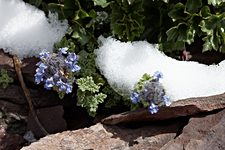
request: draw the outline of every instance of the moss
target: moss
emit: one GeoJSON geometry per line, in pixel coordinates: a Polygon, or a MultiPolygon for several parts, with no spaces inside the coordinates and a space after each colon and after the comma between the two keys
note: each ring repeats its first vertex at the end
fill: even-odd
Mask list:
{"type": "Polygon", "coordinates": [[[1,69],[0,72],[0,86],[5,89],[6,88],[8,87],[10,83],[13,83],[13,78],[11,78],[8,74],[7,70],[3,69],[1,69]]]}

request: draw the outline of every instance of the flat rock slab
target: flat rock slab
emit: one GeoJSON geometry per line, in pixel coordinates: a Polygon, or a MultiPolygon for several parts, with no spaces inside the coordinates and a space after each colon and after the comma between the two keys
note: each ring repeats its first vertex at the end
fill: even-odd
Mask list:
{"type": "Polygon", "coordinates": [[[170,141],[175,137],[177,132],[182,126],[180,122],[175,122],[177,123],[166,125],[150,125],[134,129],[127,128],[123,127],[113,126],[109,126],[103,125],[99,123],[89,128],[81,129],[73,131],[67,131],[53,135],[47,136],[41,139],[37,142],[32,143],[30,146],[22,148],[22,150],[130,150],[153,149],[158,149],[170,141]]]}
{"type": "Polygon", "coordinates": [[[172,140],[162,147],[161,150],[184,150],[182,149],[189,150],[225,150],[225,110],[223,110],[215,114],[206,116],[196,116],[190,119],[189,122],[184,128],[181,134],[173,140],[172,140]]]}
{"type": "MultiPolygon", "coordinates": [[[[66,122],[63,117],[64,111],[62,106],[53,106],[55,107],[52,107],[37,109],[36,112],[38,118],[42,124],[43,126],[49,134],[51,134],[61,132],[66,130],[67,126],[66,122]]],[[[29,113],[28,120],[28,124],[27,126],[28,130],[31,130],[35,136],[35,137],[39,138],[44,136],[44,135],[41,131],[39,127],[35,121],[32,115],[30,114],[29,113]]]]}
{"type": "Polygon", "coordinates": [[[133,111],[131,111],[119,114],[113,115],[103,119],[102,122],[103,124],[114,125],[120,123],[134,122],[141,121],[145,121],[162,120],[179,117],[184,116],[188,116],[196,114],[202,112],[207,112],[211,111],[225,108],[225,94],[221,94],[219,95],[204,97],[192,98],[181,100],[174,102],[168,107],[164,107],[160,108],[158,113],[154,114],[153,115],[149,113],[147,109],[141,109],[133,111]]]}

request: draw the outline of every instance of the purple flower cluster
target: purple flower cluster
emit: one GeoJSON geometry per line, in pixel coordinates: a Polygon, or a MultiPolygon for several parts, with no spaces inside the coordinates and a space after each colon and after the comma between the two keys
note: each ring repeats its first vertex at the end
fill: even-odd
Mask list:
{"type": "Polygon", "coordinates": [[[136,104],[142,101],[148,102],[149,104],[149,108],[148,108],[150,113],[153,114],[158,112],[159,108],[159,106],[169,106],[171,103],[168,96],[166,96],[165,91],[162,84],[160,82],[163,76],[161,72],[158,71],[153,75],[152,80],[149,80],[144,83],[141,91],[137,92],[138,91],[133,91],[131,95],[131,99],[132,103],[136,104]]]}
{"type": "Polygon", "coordinates": [[[67,52],[68,48],[64,47],[65,48],[60,48],[58,53],[54,53],[50,54],[48,51],[44,50],[40,53],[39,57],[41,61],[36,64],[38,67],[36,70],[35,79],[35,83],[37,84],[41,84],[39,83],[44,82],[44,87],[48,90],[52,89],[52,88],[57,90],[59,92],[70,93],[72,92],[73,84],[75,79],[73,75],[74,72],[78,72],[81,68],[77,65],[78,57],[75,53],[71,53],[67,52]]]}

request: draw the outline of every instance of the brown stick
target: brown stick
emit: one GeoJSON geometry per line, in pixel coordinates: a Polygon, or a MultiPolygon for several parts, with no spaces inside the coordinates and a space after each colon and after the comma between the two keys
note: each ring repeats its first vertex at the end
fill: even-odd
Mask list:
{"type": "Polygon", "coordinates": [[[120,114],[112,115],[102,120],[103,125],[104,124],[113,125],[120,123],[142,121],[164,120],[166,119],[192,115],[202,112],[207,112],[219,109],[221,109],[225,108],[225,93],[223,94],[206,97],[189,98],[187,99],[177,101],[173,103],[168,107],[164,107],[160,108],[158,113],[154,114],[153,115],[149,113],[147,109],[141,109],[133,111],[125,112],[120,114]]]}
{"type": "Polygon", "coordinates": [[[31,96],[30,98],[30,93],[28,89],[25,84],[22,73],[21,68],[21,62],[19,58],[15,55],[13,55],[13,59],[16,72],[17,75],[23,91],[28,103],[30,110],[31,113],[34,118],[34,119],[39,127],[41,131],[42,131],[45,136],[49,134],[48,133],[43,126],[39,120],[36,113],[34,109],[34,107],[32,103],[31,96]]]}

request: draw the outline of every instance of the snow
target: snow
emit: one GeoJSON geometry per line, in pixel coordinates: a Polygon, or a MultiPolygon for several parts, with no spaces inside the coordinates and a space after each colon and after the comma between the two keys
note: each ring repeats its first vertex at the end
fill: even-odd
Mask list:
{"type": "Polygon", "coordinates": [[[101,72],[106,78],[110,85],[118,92],[123,95],[129,95],[133,89],[138,80],[141,78],[144,73],[148,73],[153,75],[155,71],[161,71],[163,74],[163,78],[161,81],[166,91],[166,95],[170,97],[171,101],[176,101],[182,99],[193,97],[200,97],[213,95],[220,94],[225,92],[225,61],[223,61],[217,65],[206,65],[195,62],[179,61],[171,58],[167,56],[154,47],[155,46],[145,41],[130,42],[124,43],[110,37],[106,38],[100,37],[99,40],[101,44],[99,48],[95,50],[96,56],[96,63],[99,68],[101,72]]]}
{"type": "Polygon", "coordinates": [[[25,3],[21,0],[0,0],[0,48],[3,48],[5,52],[9,52],[11,54],[17,54],[20,58],[24,58],[38,55],[42,49],[46,49],[52,53],[54,43],[59,42],[64,35],[68,27],[67,21],[59,21],[57,15],[50,13],[48,19],[45,15],[44,12],[40,10],[35,7],[25,3]]]}

